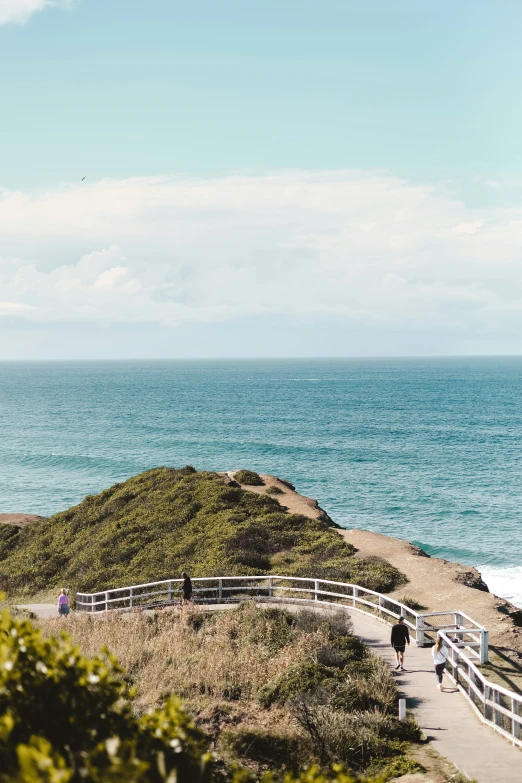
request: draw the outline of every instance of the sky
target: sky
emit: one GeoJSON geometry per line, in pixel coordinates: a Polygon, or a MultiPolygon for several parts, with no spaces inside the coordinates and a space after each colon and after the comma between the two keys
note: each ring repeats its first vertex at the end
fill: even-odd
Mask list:
{"type": "Polygon", "coordinates": [[[505,0],[191,0],[0,0],[0,360],[306,356],[376,356],[522,354],[522,53],[522,1],[505,0]]]}

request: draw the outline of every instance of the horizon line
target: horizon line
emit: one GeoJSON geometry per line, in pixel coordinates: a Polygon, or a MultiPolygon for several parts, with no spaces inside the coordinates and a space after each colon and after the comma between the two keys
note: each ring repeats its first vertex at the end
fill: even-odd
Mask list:
{"type": "Polygon", "coordinates": [[[81,363],[98,362],[102,363],[119,362],[156,362],[239,361],[321,361],[374,360],[439,359],[479,359],[522,358],[522,353],[514,354],[405,354],[381,355],[314,356],[237,356],[209,357],[205,356],[197,357],[109,357],[73,358],[0,358],[0,364],[19,363],[33,363],[37,364],[50,363],[81,363]]]}

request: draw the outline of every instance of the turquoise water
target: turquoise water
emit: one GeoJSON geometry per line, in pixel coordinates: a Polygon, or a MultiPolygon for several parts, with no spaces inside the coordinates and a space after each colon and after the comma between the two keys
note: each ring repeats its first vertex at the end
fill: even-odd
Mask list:
{"type": "Polygon", "coordinates": [[[415,541],[431,553],[480,567],[492,589],[522,605],[522,359],[517,358],[461,359],[197,361],[85,363],[0,363],[0,512],[22,511],[48,515],[78,502],[84,497],[152,466],[192,464],[199,469],[230,470],[242,467],[276,474],[294,482],[300,492],[315,497],[342,526],[365,528],[415,541]]]}

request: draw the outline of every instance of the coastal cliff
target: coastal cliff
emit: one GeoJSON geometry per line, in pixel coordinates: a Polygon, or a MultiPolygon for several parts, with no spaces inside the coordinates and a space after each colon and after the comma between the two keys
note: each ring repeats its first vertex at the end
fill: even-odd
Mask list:
{"type": "MultiPolygon", "coordinates": [[[[277,487],[279,502],[291,513],[299,513],[314,519],[320,519],[332,526],[343,539],[357,550],[355,556],[361,558],[380,558],[393,566],[406,577],[407,583],[392,591],[391,596],[397,599],[408,598],[414,600],[427,611],[460,609],[488,629],[490,644],[509,659],[509,668],[522,664],[522,611],[511,603],[491,593],[476,568],[432,556],[409,542],[367,530],[345,529],[338,526],[318,504],[316,500],[300,495],[291,484],[275,476],[260,474],[265,486],[241,485],[244,490],[260,493],[272,486],[277,487]]],[[[236,472],[222,474],[230,480],[235,480],[236,472]]],[[[520,687],[522,683],[507,683],[520,687]]]]}

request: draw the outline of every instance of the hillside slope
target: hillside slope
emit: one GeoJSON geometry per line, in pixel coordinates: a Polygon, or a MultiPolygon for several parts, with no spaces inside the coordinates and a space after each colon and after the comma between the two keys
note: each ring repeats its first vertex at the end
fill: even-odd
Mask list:
{"type": "Polygon", "coordinates": [[[110,488],[95,496],[88,496],[77,506],[23,528],[0,525],[0,589],[11,595],[27,595],[64,585],[74,590],[95,590],[153,581],[178,575],[183,568],[196,576],[239,575],[276,572],[357,582],[382,591],[391,590],[405,580],[399,571],[378,558],[354,558],[355,548],[344,540],[325,522],[286,512],[274,497],[253,493],[228,485],[221,475],[188,467],[177,470],[166,468],[153,469],[110,488]]]}

